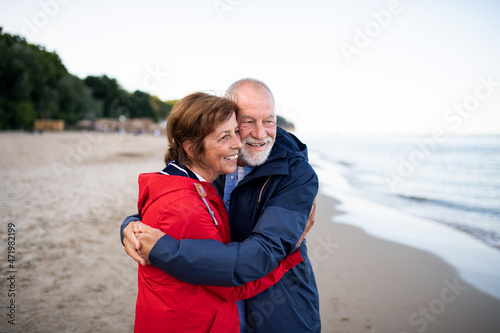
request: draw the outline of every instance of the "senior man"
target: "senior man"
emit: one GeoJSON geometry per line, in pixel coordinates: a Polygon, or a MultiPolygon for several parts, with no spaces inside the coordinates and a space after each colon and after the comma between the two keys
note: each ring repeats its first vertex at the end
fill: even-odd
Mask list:
{"type": "MultiPolygon", "coordinates": [[[[232,84],[226,93],[234,98],[239,108],[237,118],[243,147],[240,152],[237,171],[233,174],[220,176],[213,184],[223,199],[229,214],[232,242],[226,245],[213,240],[199,240],[183,239],[178,241],[156,229],[130,222],[141,219],[136,215],[126,218],[121,227],[126,252],[137,261],[144,264],[148,261],[168,274],[189,283],[225,286],[235,286],[261,278],[271,272],[284,257],[294,251],[305,229],[318,188],[318,179],[307,159],[307,147],[294,136],[277,126],[273,93],[263,82],[253,79],[242,79],[232,84]],[[134,232],[149,228],[147,233],[139,234],[139,242],[134,232]]],[[[320,332],[319,298],[315,278],[307,253],[306,242],[302,241],[299,248],[304,261],[289,271],[273,286],[252,298],[238,302],[243,331],[252,332],[320,332]]]]}

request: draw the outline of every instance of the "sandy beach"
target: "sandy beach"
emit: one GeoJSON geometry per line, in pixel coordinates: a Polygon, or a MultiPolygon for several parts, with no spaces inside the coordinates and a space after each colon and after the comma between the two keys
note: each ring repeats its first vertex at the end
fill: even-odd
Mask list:
{"type": "MultiPolygon", "coordinates": [[[[136,211],[137,179],[138,173],[157,171],[163,168],[165,138],[146,136],[74,132],[33,134],[0,132],[2,228],[0,235],[2,253],[0,286],[1,292],[0,332],[133,332],[137,265],[125,253],[119,240],[119,226],[124,217],[136,211]],[[8,236],[16,238],[10,249],[8,236]],[[9,250],[14,257],[8,260],[9,250]]],[[[335,209],[336,200],[320,194],[316,223],[307,238],[308,245],[320,292],[321,311],[323,332],[476,332],[489,333],[500,332],[500,301],[462,281],[456,270],[441,259],[427,252],[376,238],[355,227],[335,222],[335,217],[342,213],[335,209]]]]}

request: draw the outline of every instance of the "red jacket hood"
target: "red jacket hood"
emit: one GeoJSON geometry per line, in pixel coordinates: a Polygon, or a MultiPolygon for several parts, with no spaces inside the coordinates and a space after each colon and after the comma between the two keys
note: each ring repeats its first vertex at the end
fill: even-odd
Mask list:
{"type": "Polygon", "coordinates": [[[143,216],[144,211],[159,198],[169,193],[179,191],[184,191],[191,186],[195,192],[194,184],[199,181],[186,177],[178,176],[165,175],[157,173],[144,173],[139,175],[139,179],[138,180],[139,184],[138,211],[141,216],[143,216]]]}
{"type": "Polygon", "coordinates": [[[138,183],[139,183],[138,211],[141,217],[149,207],[149,206],[164,195],[180,191],[194,191],[198,195],[194,184],[198,183],[202,185],[207,194],[207,199],[213,196],[219,196],[214,187],[208,182],[196,180],[191,178],[182,176],[166,175],[158,173],[144,173],[139,175],[138,183]]]}

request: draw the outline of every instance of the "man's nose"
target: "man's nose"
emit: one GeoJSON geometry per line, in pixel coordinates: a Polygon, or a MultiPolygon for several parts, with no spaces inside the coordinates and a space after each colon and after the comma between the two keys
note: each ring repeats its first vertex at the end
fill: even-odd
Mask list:
{"type": "Polygon", "coordinates": [[[266,137],[266,133],[264,128],[262,124],[262,123],[259,122],[255,124],[254,132],[253,134],[254,138],[258,139],[260,140],[265,138],[266,137]]]}

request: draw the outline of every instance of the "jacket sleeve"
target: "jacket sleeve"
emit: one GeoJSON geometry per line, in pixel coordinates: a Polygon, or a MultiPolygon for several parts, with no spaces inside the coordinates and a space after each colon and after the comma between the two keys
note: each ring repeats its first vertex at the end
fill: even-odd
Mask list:
{"type": "Polygon", "coordinates": [[[303,261],[300,251],[297,249],[283,260],[279,263],[278,267],[266,276],[260,279],[246,283],[241,286],[231,287],[203,286],[208,290],[229,302],[235,302],[239,300],[251,298],[273,285],[280,280],[287,271],[303,261]]]}
{"type": "Polygon", "coordinates": [[[289,175],[282,177],[267,205],[252,232],[251,236],[241,243],[233,242],[225,245],[213,240],[200,240],[184,239],[179,242],[166,235],[157,242],[148,256],[151,263],[168,274],[186,282],[194,284],[213,285],[229,287],[242,285],[247,282],[256,280],[267,275],[277,267],[279,262],[295,249],[298,240],[304,231],[311,208],[318,189],[318,179],[312,167],[303,159],[297,159],[289,168],[289,175]]]}
{"type": "Polygon", "coordinates": [[[141,221],[139,214],[134,214],[130,216],[129,216],[122,222],[120,230],[120,236],[122,244],[123,246],[124,235],[123,233],[125,228],[127,227],[129,223],[136,221],[141,221]]]}

